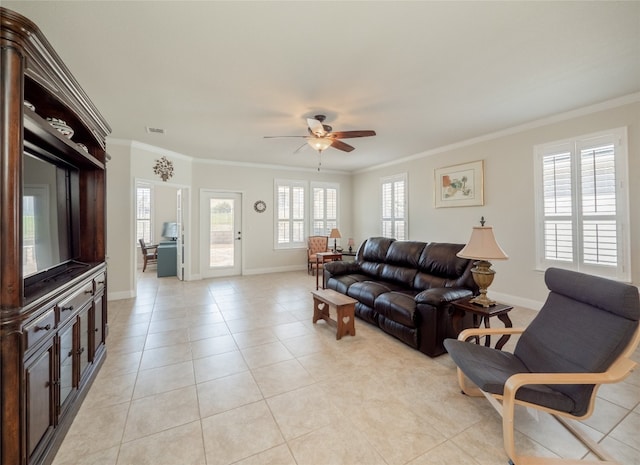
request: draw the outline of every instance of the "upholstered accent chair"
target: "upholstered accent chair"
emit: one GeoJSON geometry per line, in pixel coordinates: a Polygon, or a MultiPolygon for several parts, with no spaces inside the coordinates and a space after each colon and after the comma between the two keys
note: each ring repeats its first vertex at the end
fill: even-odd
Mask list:
{"type": "Polygon", "coordinates": [[[308,256],[308,273],[313,275],[316,271],[316,254],[322,252],[328,252],[328,236],[309,236],[308,239],[307,258],[308,256]]]}
{"type": "Polygon", "coordinates": [[[146,269],[148,263],[157,263],[157,245],[146,245],[144,239],[139,239],[139,241],[144,262],[143,263],[143,273],[146,269]]]}
{"type": "Polygon", "coordinates": [[[457,366],[458,381],[463,392],[469,395],[484,395],[502,416],[504,447],[512,465],[573,463],[583,465],[585,461],[542,458],[517,455],[514,439],[514,408],[519,405],[549,413],[568,429],[606,464],[618,463],[604,450],[586,435],[577,424],[566,419],[584,420],[593,413],[597,390],[601,384],[619,382],[628,376],[637,364],[631,358],[640,340],[640,302],[638,289],[632,285],[571,271],[551,268],[545,272],[545,282],[550,291],[544,306],[526,329],[506,328],[481,328],[464,330],[456,339],[446,339],[444,345],[457,366]],[[474,336],[499,333],[520,334],[512,354],[466,341],[474,336]],[[468,386],[467,380],[471,380],[476,386],[468,386]]]}

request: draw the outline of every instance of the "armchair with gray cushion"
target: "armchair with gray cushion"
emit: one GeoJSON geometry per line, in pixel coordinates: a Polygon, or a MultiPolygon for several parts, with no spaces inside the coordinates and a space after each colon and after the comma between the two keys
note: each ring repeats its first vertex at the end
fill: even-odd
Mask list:
{"type": "Polygon", "coordinates": [[[617,463],[602,448],[587,437],[574,422],[569,423],[564,419],[586,419],[592,414],[597,391],[601,384],[619,382],[629,375],[636,364],[631,358],[640,341],[640,302],[638,289],[630,285],[572,271],[550,268],[545,272],[545,281],[550,292],[542,308],[526,329],[506,328],[482,328],[465,330],[455,339],[444,340],[445,347],[458,368],[458,383],[467,395],[484,395],[502,416],[504,446],[511,463],[518,465],[554,463],[586,463],[582,461],[570,461],[521,456],[516,453],[514,438],[514,409],[516,404],[550,413],[576,436],[600,458],[611,464],[617,463]],[[512,354],[465,341],[473,336],[499,333],[521,334],[512,354]],[[475,388],[467,385],[467,379],[476,384],[475,388]]]}

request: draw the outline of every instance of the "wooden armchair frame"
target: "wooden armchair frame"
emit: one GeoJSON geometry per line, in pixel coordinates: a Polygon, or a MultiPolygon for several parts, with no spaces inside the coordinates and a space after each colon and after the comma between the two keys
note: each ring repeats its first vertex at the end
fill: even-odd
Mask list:
{"type": "MultiPolygon", "coordinates": [[[[316,260],[316,254],[320,252],[328,252],[329,250],[328,246],[329,236],[309,236],[307,243],[308,245],[307,250],[308,272],[309,274],[313,275],[319,271],[315,269],[317,265],[316,260]]],[[[322,267],[322,263],[318,266],[322,267]]]]}
{"type": "MultiPolygon", "coordinates": [[[[567,464],[582,465],[590,463],[621,465],[587,435],[578,425],[569,422],[565,419],[582,420],[592,416],[598,389],[600,385],[620,382],[628,376],[638,364],[630,358],[640,343],[640,325],[636,330],[633,337],[623,352],[605,372],[599,373],[523,373],[512,375],[506,382],[502,396],[485,392],[474,386],[469,386],[462,370],[458,366],[457,371],[458,382],[463,392],[470,396],[484,396],[502,417],[504,447],[512,465],[546,465],[567,464]],[[598,462],[577,460],[523,456],[516,454],[514,431],[514,417],[516,404],[549,413],[589,449],[602,460],[598,462]],[[519,387],[533,384],[582,384],[595,385],[590,400],[588,411],[583,416],[575,416],[568,413],[520,400],[515,397],[519,387]]],[[[465,341],[472,338],[488,335],[521,334],[526,328],[473,328],[462,331],[457,340],[465,341]]]]}
{"type": "Polygon", "coordinates": [[[143,263],[143,272],[147,271],[146,270],[147,264],[153,262],[157,262],[157,245],[146,245],[143,239],[139,239],[139,241],[144,262],[143,263]]]}

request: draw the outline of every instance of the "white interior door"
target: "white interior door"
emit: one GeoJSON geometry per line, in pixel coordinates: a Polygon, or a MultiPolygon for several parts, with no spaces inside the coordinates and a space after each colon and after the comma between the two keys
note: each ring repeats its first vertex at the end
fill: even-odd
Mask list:
{"type": "Polygon", "coordinates": [[[201,194],[201,273],[203,277],[215,277],[240,275],[242,271],[241,264],[242,251],[241,240],[242,197],[240,193],[226,192],[216,192],[202,189],[201,194]]]}

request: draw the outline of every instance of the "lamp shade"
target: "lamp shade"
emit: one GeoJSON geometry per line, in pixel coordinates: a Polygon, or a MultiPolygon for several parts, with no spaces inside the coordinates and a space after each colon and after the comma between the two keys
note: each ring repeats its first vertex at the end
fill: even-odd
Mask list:
{"type": "Polygon", "coordinates": [[[507,260],[508,256],[497,243],[494,235],[492,227],[473,227],[472,234],[468,243],[461,251],[457,253],[457,257],[479,260],[507,260]]]}
{"type": "Polygon", "coordinates": [[[331,228],[330,236],[328,237],[333,238],[341,238],[341,236],[339,231],[337,228],[333,228],[332,230],[331,228]]]}
{"type": "Polygon", "coordinates": [[[353,238],[349,238],[348,241],[348,246],[352,247],[353,246],[355,245],[354,239],[353,238]]]}
{"type": "Polygon", "coordinates": [[[312,148],[320,152],[321,152],[331,146],[333,142],[333,140],[329,138],[319,137],[307,137],[307,142],[312,148]]]}

